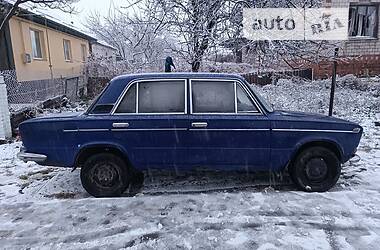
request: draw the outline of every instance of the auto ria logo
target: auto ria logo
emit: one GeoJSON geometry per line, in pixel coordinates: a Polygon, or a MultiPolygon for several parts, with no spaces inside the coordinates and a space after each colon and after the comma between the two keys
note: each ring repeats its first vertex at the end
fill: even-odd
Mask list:
{"type": "Polygon", "coordinates": [[[252,40],[346,40],[348,36],[348,8],[311,8],[307,9],[291,8],[266,8],[262,9],[258,8],[243,9],[243,33],[246,38],[252,40]]]}

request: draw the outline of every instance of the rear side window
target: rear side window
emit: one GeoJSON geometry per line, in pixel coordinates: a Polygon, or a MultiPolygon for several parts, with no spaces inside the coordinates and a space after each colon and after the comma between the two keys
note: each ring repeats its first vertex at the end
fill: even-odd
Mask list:
{"type": "Polygon", "coordinates": [[[191,82],[192,94],[192,113],[235,113],[235,99],[234,82],[230,81],[208,81],[194,80],[191,82]]]}
{"type": "Polygon", "coordinates": [[[143,81],[135,83],[128,89],[116,110],[115,113],[143,113],[147,114],[162,113],[185,113],[185,80],[163,80],[161,81],[143,81]]]}
{"type": "Polygon", "coordinates": [[[164,81],[146,81],[138,83],[138,113],[185,113],[185,81],[177,80],[172,81],[168,80],[164,81]]]}
{"type": "Polygon", "coordinates": [[[133,84],[128,90],[127,92],[120,103],[115,113],[136,113],[136,84],[133,84]]]}
{"type": "Polygon", "coordinates": [[[111,109],[112,111],[113,105],[114,104],[101,104],[97,105],[92,109],[91,114],[106,114],[110,113],[111,109]]]}

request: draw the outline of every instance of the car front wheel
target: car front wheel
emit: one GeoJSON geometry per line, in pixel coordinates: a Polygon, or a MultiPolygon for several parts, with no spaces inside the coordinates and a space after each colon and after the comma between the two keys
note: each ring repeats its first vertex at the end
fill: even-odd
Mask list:
{"type": "Polygon", "coordinates": [[[291,176],[296,185],[302,190],[310,192],[323,192],[328,190],[334,186],[339,178],[341,171],[341,164],[335,153],[328,149],[323,147],[311,147],[302,151],[297,157],[292,165],[289,170],[291,176]]]}
{"type": "Polygon", "coordinates": [[[117,156],[113,154],[109,153],[100,153],[91,156],[87,159],[81,169],[81,181],[84,188],[87,192],[93,196],[98,197],[113,197],[120,196],[127,188],[129,184],[129,173],[128,168],[124,160],[117,156]]]}

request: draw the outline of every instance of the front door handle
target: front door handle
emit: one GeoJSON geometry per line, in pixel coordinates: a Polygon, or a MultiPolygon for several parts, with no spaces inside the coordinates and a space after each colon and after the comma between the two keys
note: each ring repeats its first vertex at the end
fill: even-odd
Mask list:
{"type": "Polygon", "coordinates": [[[125,128],[129,127],[129,123],[114,123],[112,124],[113,128],[125,128]]]}
{"type": "Polygon", "coordinates": [[[208,124],[207,122],[195,122],[191,123],[191,126],[195,128],[205,128],[209,125],[208,124]]]}

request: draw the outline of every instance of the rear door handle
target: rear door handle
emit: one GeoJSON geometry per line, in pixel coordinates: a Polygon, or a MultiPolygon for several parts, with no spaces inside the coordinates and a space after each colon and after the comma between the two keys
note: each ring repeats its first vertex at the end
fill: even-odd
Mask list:
{"type": "Polygon", "coordinates": [[[129,123],[114,123],[112,124],[113,128],[125,128],[129,127],[129,123]]]}
{"type": "Polygon", "coordinates": [[[209,125],[208,124],[207,122],[195,122],[191,123],[191,126],[195,128],[205,128],[209,125]]]}

